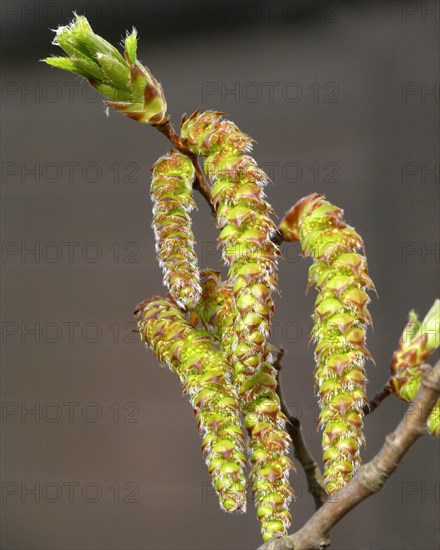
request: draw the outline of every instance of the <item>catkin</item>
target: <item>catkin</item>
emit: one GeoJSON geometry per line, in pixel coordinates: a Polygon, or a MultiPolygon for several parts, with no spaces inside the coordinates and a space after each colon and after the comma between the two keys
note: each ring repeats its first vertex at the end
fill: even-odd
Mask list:
{"type": "Polygon", "coordinates": [[[246,461],[244,450],[244,438],[240,420],[240,413],[237,396],[231,381],[232,374],[230,366],[216,346],[217,342],[207,331],[194,328],[186,319],[183,313],[171,300],[155,297],[140,303],[135,312],[141,337],[155,353],[161,363],[165,364],[179,377],[184,393],[189,395],[203,440],[202,448],[206,456],[206,463],[222,509],[229,512],[238,511],[244,512],[246,508],[246,478],[244,472],[246,461]]]}
{"type": "Polygon", "coordinates": [[[207,328],[212,331],[221,341],[222,348],[228,360],[234,367],[234,382],[240,393],[245,425],[249,435],[250,457],[252,469],[252,485],[257,513],[261,526],[263,537],[266,541],[275,533],[283,533],[291,524],[289,505],[293,493],[288,481],[288,472],[294,466],[286,454],[291,440],[284,429],[285,418],[280,409],[279,399],[276,393],[276,374],[269,354],[259,370],[250,377],[246,375],[247,369],[238,356],[241,341],[246,339],[246,329],[235,307],[233,288],[229,281],[221,283],[219,271],[205,270],[201,272],[202,296],[199,310],[201,318],[207,328]]]}
{"type": "Polygon", "coordinates": [[[285,535],[291,522],[288,506],[292,492],[287,480],[292,465],[287,455],[290,439],[284,428],[284,419],[275,393],[277,382],[271,362],[269,339],[271,332],[271,318],[274,308],[271,293],[277,286],[276,268],[279,251],[271,239],[277,228],[269,216],[273,211],[264,198],[263,188],[269,179],[248,153],[252,147],[252,139],[239,130],[234,123],[222,119],[222,114],[210,110],[201,114],[197,111],[182,123],[182,136],[193,153],[205,158],[204,167],[213,184],[211,196],[216,212],[217,223],[220,230],[219,241],[222,246],[223,259],[229,266],[227,283],[233,298],[231,327],[234,333],[232,362],[234,366],[236,386],[241,397],[245,423],[250,439],[249,445],[254,496],[264,541],[275,535],[285,535]],[[264,506],[271,501],[270,509],[264,506]]]}
{"type": "Polygon", "coordinates": [[[312,194],[302,199],[287,213],[279,228],[285,240],[300,241],[304,256],[312,256],[313,264],[309,271],[308,289],[313,283],[318,291],[313,317],[312,337],[316,343],[315,354],[315,381],[318,392],[320,409],[319,424],[323,431],[322,441],[324,465],[324,480],[328,494],[334,494],[349,481],[360,464],[360,447],[364,443],[363,426],[363,407],[367,401],[364,361],[371,356],[365,344],[366,326],[372,322],[367,307],[369,300],[366,290],[375,288],[368,274],[366,257],[358,251],[363,250],[363,241],[354,229],[344,223],[342,210],[326,201],[322,195],[312,194]]]}
{"type": "Polygon", "coordinates": [[[153,176],[151,186],[151,195],[154,207],[152,226],[155,234],[157,255],[164,274],[164,283],[169,289],[171,295],[180,306],[187,309],[194,308],[200,297],[201,292],[197,258],[195,250],[195,240],[191,226],[191,219],[189,213],[194,207],[194,202],[192,198],[192,187],[195,176],[194,166],[188,157],[175,151],[171,151],[166,155],[160,158],[153,167],[153,176]]]}

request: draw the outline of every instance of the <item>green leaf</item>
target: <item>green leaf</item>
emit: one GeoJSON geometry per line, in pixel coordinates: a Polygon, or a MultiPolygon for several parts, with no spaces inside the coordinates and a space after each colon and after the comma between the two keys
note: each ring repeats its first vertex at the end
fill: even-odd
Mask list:
{"type": "Polygon", "coordinates": [[[97,91],[103,95],[109,98],[113,101],[124,102],[129,103],[131,100],[131,94],[121,89],[114,88],[113,86],[101,82],[99,83],[95,83],[94,86],[97,91]]]}
{"type": "Polygon", "coordinates": [[[130,91],[130,73],[129,69],[127,65],[123,66],[112,57],[106,54],[98,54],[98,62],[102,69],[105,75],[107,82],[111,83],[114,87],[118,87],[123,88],[128,92],[130,91]]]}
{"type": "Polygon", "coordinates": [[[420,373],[418,375],[411,377],[406,384],[402,387],[401,392],[403,398],[407,401],[414,401],[415,397],[420,386],[420,373]]]}
{"type": "Polygon", "coordinates": [[[406,344],[408,344],[417,336],[420,329],[420,321],[415,311],[411,310],[408,316],[408,322],[404,329],[402,336],[402,341],[406,344]]]}
{"type": "Polygon", "coordinates": [[[93,61],[89,59],[81,58],[73,58],[73,62],[82,70],[89,76],[86,77],[90,80],[99,79],[97,80],[101,81],[105,80],[105,75],[103,71],[100,66],[93,61]]]}
{"type": "Polygon", "coordinates": [[[440,300],[437,299],[425,317],[422,323],[422,332],[426,333],[428,339],[427,344],[427,348],[433,352],[439,347],[440,343],[440,300]]]}
{"type": "Polygon", "coordinates": [[[440,435],[440,399],[436,404],[429,417],[427,423],[428,429],[431,435],[439,437],[440,435]]]}
{"type": "Polygon", "coordinates": [[[63,49],[69,56],[83,57],[86,59],[90,57],[90,53],[87,47],[76,39],[74,35],[71,31],[69,27],[59,27],[56,32],[54,43],[63,49]]]}
{"type": "Polygon", "coordinates": [[[50,57],[40,60],[44,62],[53,67],[72,72],[84,77],[87,77],[87,74],[75,64],[75,62],[70,59],[66,57],[58,57],[52,56],[54,57],[50,57]]]}
{"type": "Polygon", "coordinates": [[[437,299],[422,321],[419,320],[417,315],[413,310],[409,314],[409,321],[402,334],[402,340],[405,346],[409,346],[411,342],[423,335],[427,336],[426,349],[432,353],[440,346],[440,300],[437,299]]]}
{"type": "Polygon", "coordinates": [[[134,27],[131,34],[127,34],[125,41],[125,49],[131,63],[134,64],[137,62],[137,41],[138,43],[137,35],[137,31],[134,27]]]}

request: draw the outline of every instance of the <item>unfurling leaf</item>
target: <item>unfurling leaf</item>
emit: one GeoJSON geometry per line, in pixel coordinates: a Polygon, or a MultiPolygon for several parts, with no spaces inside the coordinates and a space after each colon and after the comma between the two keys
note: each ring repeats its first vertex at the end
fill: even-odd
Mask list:
{"type": "MultiPolygon", "coordinates": [[[[390,386],[395,395],[405,401],[410,402],[414,400],[420,386],[421,378],[420,367],[440,345],[440,300],[437,299],[423,320],[419,320],[415,312],[410,312],[408,322],[399,341],[399,347],[394,353],[390,367],[393,375],[390,380],[390,386]]],[[[433,435],[440,436],[440,401],[438,401],[430,415],[427,422],[429,432],[433,435]]]]}
{"type": "Polygon", "coordinates": [[[123,57],[116,48],[99,36],[95,34],[86,18],[75,14],[74,20],[68,26],[61,26],[57,29],[54,44],[62,48],[68,57],[49,57],[42,60],[51,66],[77,74],[87,79],[90,84],[99,92],[108,98],[107,104],[111,107],[128,117],[143,123],[160,124],[166,120],[166,100],[161,86],[146,67],[141,64],[136,58],[137,44],[137,33],[135,29],[125,38],[125,53],[123,57]]]}

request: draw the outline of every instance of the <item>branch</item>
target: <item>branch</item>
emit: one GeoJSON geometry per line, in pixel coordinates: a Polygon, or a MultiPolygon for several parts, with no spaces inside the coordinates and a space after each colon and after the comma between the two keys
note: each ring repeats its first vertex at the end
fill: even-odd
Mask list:
{"type": "Polygon", "coordinates": [[[211,191],[208,183],[199,164],[197,155],[196,155],[189,150],[185,142],[178,133],[177,134],[168,118],[164,123],[154,125],[158,131],[165,135],[171,142],[175,146],[178,151],[188,156],[191,160],[195,169],[196,177],[196,181],[194,187],[197,191],[199,191],[208,203],[211,209],[211,213],[215,216],[215,209],[211,201],[211,191]]]}
{"type": "Polygon", "coordinates": [[[275,361],[273,365],[277,372],[277,393],[280,399],[281,409],[288,421],[286,429],[292,440],[294,451],[294,455],[303,468],[307,480],[309,493],[313,496],[315,504],[315,508],[319,509],[327,499],[327,495],[323,487],[323,478],[319,467],[309,450],[305,441],[301,426],[299,419],[293,416],[290,412],[283,396],[280,379],[281,362],[285,352],[282,348],[278,353],[275,361]]]}
{"type": "Polygon", "coordinates": [[[261,546],[259,550],[282,550],[286,549],[303,550],[322,550],[328,546],[328,541],[326,535],[348,512],[368,497],[381,490],[386,481],[399,465],[404,455],[420,436],[426,433],[426,422],[440,394],[440,361],[432,368],[428,365],[421,365],[421,383],[412,407],[408,409],[404,417],[394,431],[386,437],[384,445],[376,456],[369,462],[361,467],[351,481],[317,511],[299,531],[286,537],[273,539],[261,546]]]}

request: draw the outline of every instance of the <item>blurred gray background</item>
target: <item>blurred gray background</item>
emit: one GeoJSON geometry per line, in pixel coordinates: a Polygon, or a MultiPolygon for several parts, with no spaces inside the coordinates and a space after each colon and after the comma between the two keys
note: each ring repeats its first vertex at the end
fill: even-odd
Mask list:
{"type": "MultiPolygon", "coordinates": [[[[191,408],[173,375],[160,367],[133,332],[133,306],[148,296],[165,293],[154,251],[149,194],[150,165],[170,147],[165,138],[152,129],[113,113],[106,117],[102,101],[78,79],[37,62],[56,51],[50,30],[69,21],[73,9],[88,16],[95,31],[115,43],[135,24],[141,39],[139,57],[163,84],[173,121],[199,107],[227,111],[240,128],[256,139],[255,157],[274,179],[267,196],[280,215],[301,196],[317,190],[345,209],[346,218],[364,237],[370,270],[380,296],[370,302],[375,329],[369,333],[369,346],[377,364],[368,366],[370,396],[387,380],[389,361],[411,307],[424,316],[438,293],[439,2],[309,2],[276,0],[259,2],[128,1],[114,2],[2,2],[2,366],[2,549],[252,549],[261,542],[252,503],[246,516],[222,514],[210,487],[191,408]]],[[[425,436],[410,452],[380,494],[364,502],[332,531],[333,549],[433,549],[439,547],[439,443],[425,436]]],[[[304,297],[308,264],[293,245],[283,247],[286,260],[279,263],[280,295],[276,300],[273,343],[286,349],[282,379],[291,410],[300,416],[313,453],[320,456],[320,437],[316,430],[316,403],[313,394],[313,353],[307,342],[315,291],[304,297]]],[[[401,417],[406,406],[391,397],[365,423],[368,446],[363,452],[364,461],[372,457],[401,417]]],[[[201,266],[220,267],[215,228],[206,204],[196,196],[199,210],[193,214],[201,266]]],[[[300,467],[292,479],[298,498],[291,506],[295,530],[307,520],[314,508],[300,467]]]]}

